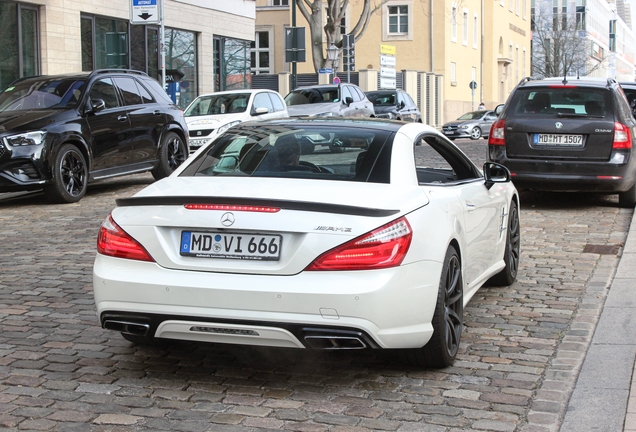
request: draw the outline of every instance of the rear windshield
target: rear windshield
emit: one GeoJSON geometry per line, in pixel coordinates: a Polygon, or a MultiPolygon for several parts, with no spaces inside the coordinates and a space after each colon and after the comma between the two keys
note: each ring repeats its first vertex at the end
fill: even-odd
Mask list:
{"type": "Polygon", "coordinates": [[[604,118],[608,116],[613,116],[613,107],[611,103],[611,93],[608,89],[592,88],[549,87],[543,88],[533,88],[519,89],[511,102],[511,111],[517,115],[528,115],[546,117],[561,117],[565,116],[598,117],[604,118]]]}
{"type": "Polygon", "coordinates": [[[285,97],[285,102],[287,106],[318,103],[337,102],[340,100],[339,89],[336,85],[333,87],[307,88],[294,90],[285,97]]]}
{"type": "Polygon", "coordinates": [[[283,126],[245,125],[232,128],[216,141],[207,152],[200,154],[180,176],[223,176],[291,178],[388,183],[390,182],[391,132],[374,129],[336,127],[327,125],[289,128],[283,126]]]}
{"type": "Polygon", "coordinates": [[[374,105],[379,106],[395,106],[397,103],[396,92],[378,92],[374,93],[367,93],[368,98],[374,105]]]}

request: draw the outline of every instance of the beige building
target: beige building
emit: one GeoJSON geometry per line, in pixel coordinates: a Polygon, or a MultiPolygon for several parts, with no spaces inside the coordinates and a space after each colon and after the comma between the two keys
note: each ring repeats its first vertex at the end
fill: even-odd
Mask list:
{"type": "MultiPolygon", "coordinates": [[[[395,68],[398,72],[407,71],[403,80],[397,80],[420,105],[421,111],[440,110],[428,123],[437,126],[477,107],[482,99],[489,109],[505,101],[509,93],[522,77],[529,74],[531,37],[530,30],[530,6],[527,0],[437,0],[431,2],[419,0],[388,0],[372,15],[366,30],[355,46],[356,69],[360,74],[360,86],[365,90],[374,90],[377,86],[375,78],[382,70],[380,49],[384,44],[395,48],[395,68]],[[438,105],[427,104],[433,96],[440,99],[438,105]],[[471,82],[477,85],[471,90],[471,82]]],[[[257,0],[256,17],[257,31],[269,31],[269,74],[290,71],[290,64],[284,62],[284,35],[279,29],[291,25],[290,0],[257,0]]],[[[351,0],[341,26],[342,32],[349,33],[356,23],[362,9],[364,0],[351,0]]],[[[311,50],[307,49],[307,62],[297,64],[298,73],[314,73],[311,50]]],[[[306,48],[310,47],[309,28],[301,13],[297,12],[297,26],[306,28],[306,48]]],[[[323,35],[323,51],[327,48],[323,35]]],[[[341,72],[340,77],[347,75],[341,72]]]]}
{"type": "Polygon", "coordinates": [[[28,75],[70,73],[108,68],[130,68],[143,71],[156,78],[161,78],[161,72],[159,6],[164,3],[165,53],[165,69],[183,75],[178,90],[172,92],[180,105],[184,106],[199,94],[234,87],[249,87],[251,80],[249,67],[250,48],[255,32],[255,2],[248,0],[211,1],[207,0],[84,0],[80,1],[58,0],[0,0],[0,42],[4,48],[0,52],[0,90],[17,78],[28,75]],[[147,9],[139,9],[141,5],[149,5],[147,9]],[[133,11],[141,12],[134,16],[133,11]]]}

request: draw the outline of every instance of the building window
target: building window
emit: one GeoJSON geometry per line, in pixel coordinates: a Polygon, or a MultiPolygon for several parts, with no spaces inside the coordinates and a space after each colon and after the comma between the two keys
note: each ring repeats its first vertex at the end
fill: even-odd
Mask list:
{"type": "Polygon", "coordinates": [[[270,66],[270,31],[256,31],[255,40],[251,42],[251,47],[250,51],[251,59],[251,70],[252,74],[267,74],[271,73],[270,66]]]}
{"type": "Polygon", "coordinates": [[[522,18],[525,20],[527,17],[526,11],[527,7],[527,0],[522,0],[522,18]]]}
{"type": "Polygon", "coordinates": [[[166,70],[176,70],[180,72],[184,75],[180,82],[180,97],[176,104],[183,108],[187,107],[198,95],[197,66],[197,55],[196,34],[192,32],[182,30],[165,28],[165,64],[166,70]]]}
{"type": "MultiPolygon", "coordinates": [[[[413,0],[385,0],[382,9],[382,41],[413,40],[413,0]]],[[[346,21],[341,24],[341,32],[343,35],[346,28],[346,21]]]]}
{"type": "Polygon", "coordinates": [[[213,58],[214,62],[215,82],[214,91],[230,90],[251,88],[250,53],[250,42],[237,39],[219,37],[215,37],[213,42],[214,48],[213,58]]]}
{"type": "Polygon", "coordinates": [[[520,48],[516,47],[515,52],[515,82],[519,82],[519,49],[520,48]]]}
{"type": "Polygon", "coordinates": [[[402,6],[388,6],[388,23],[389,25],[388,32],[390,35],[399,34],[408,34],[408,6],[400,5],[402,6]]]}
{"type": "Polygon", "coordinates": [[[452,6],[451,13],[451,41],[456,43],[457,39],[457,7],[454,3],[452,6]]]}
{"type": "Polygon", "coordinates": [[[516,0],[516,7],[515,12],[518,17],[520,15],[521,1],[522,0],[516,0]]]}
{"type": "Polygon", "coordinates": [[[0,28],[0,40],[4,43],[0,53],[0,89],[4,89],[14,80],[21,77],[40,74],[38,23],[38,9],[19,4],[0,2],[0,20],[2,24],[0,28]]]}
{"type": "Polygon", "coordinates": [[[451,85],[455,86],[457,85],[456,78],[456,64],[455,62],[451,62],[450,65],[450,77],[451,85]]]}
{"type": "MultiPolygon", "coordinates": [[[[130,68],[144,72],[161,82],[162,78],[161,74],[159,52],[159,28],[155,26],[134,25],[129,28],[128,21],[84,15],[81,18],[82,70],[87,71],[106,68],[130,68]]],[[[180,84],[180,93],[171,95],[176,104],[183,108],[189,104],[198,94],[196,46],[196,34],[191,32],[165,28],[165,64],[166,70],[176,70],[183,74],[180,84]]]]}
{"type": "Polygon", "coordinates": [[[112,68],[126,68],[130,67],[129,61],[128,44],[128,21],[118,20],[100,17],[82,16],[81,20],[82,42],[82,70],[89,71],[97,69],[112,68]]]}
{"type": "Polygon", "coordinates": [[[477,14],[475,12],[473,19],[473,48],[478,48],[479,34],[479,23],[477,14]]]}
{"type": "Polygon", "coordinates": [[[464,8],[462,19],[463,17],[462,28],[462,41],[463,45],[467,46],[468,44],[468,11],[464,8]]]}
{"type": "Polygon", "coordinates": [[[527,49],[523,48],[522,55],[522,75],[523,77],[527,76],[526,59],[526,50],[527,49]]]}
{"type": "Polygon", "coordinates": [[[289,0],[271,0],[271,6],[288,6],[289,4],[289,0]]]}

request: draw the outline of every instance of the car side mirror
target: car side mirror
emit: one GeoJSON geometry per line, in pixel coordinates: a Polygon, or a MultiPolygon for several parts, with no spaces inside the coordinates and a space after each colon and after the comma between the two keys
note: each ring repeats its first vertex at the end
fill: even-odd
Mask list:
{"type": "Polygon", "coordinates": [[[92,114],[97,113],[105,109],[106,108],[105,101],[101,99],[90,99],[89,104],[89,106],[87,110],[87,113],[92,114]]]}
{"type": "Polygon", "coordinates": [[[406,102],[402,101],[400,102],[399,102],[397,106],[399,110],[400,109],[403,109],[405,107],[405,103],[406,102]]]}
{"type": "Polygon", "coordinates": [[[489,190],[495,183],[506,183],[511,181],[511,175],[509,170],[504,166],[500,164],[492,162],[486,162],[483,167],[484,178],[486,182],[486,186],[489,190]]]}
{"type": "Polygon", "coordinates": [[[351,103],[353,103],[353,98],[351,97],[346,97],[344,101],[344,103],[348,106],[350,106],[351,103]]]}
{"type": "Polygon", "coordinates": [[[268,108],[266,107],[258,107],[253,110],[253,115],[257,115],[255,116],[266,114],[270,112],[268,108]]]}
{"type": "Polygon", "coordinates": [[[494,110],[496,115],[499,116],[503,110],[504,106],[504,104],[500,104],[494,110]]]}

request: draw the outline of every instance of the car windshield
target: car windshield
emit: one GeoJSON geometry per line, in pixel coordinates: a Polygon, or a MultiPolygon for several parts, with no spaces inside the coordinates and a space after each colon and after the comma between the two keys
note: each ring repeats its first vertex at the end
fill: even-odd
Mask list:
{"type": "Polygon", "coordinates": [[[28,80],[15,83],[4,90],[0,95],[0,111],[7,111],[30,110],[45,109],[70,108],[74,107],[78,104],[82,91],[85,87],[86,81],[73,78],[64,79],[28,80]]]}
{"type": "Polygon", "coordinates": [[[377,106],[396,106],[396,92],[387,92],[385,93],[368,93],[367,96],[370,102],[377,106]]]}
{"type": "Polygon", "coordinates": [[[225,94],[217,94],[201,96],[194,100],[184,113],[186,117],[190,117],[211,115],[237,113],[242,113],[246,111],[251,93],[227,93],[225,94]]]}
{"type": "Polygon", "coordinates": [[[287,106],[319,103],[338,102],[340,99],[338,86],[333,87],[307,88],[294,90],[285,97],[285,102],[287,106]]]}
{"type": "Polygon", "coordinates": [[[482,118],[485,114],[484,110],[480,111],[469,112],[459,117],[458,120],[473,120],[482,118]]]}
{"type": "Polygon", "coordinates": [[[223,176],[292,178],[389,183],[390,177],[390,132],[374,128],[364,129],[329,125],[298,127],[255,125],[236,126],[223,135],[206,152],[199,155],[180,176],[223,176]]]}
{"type": "Polygon", "coordinates": [[[608,114],[613,114],[609,90],[592,88],[550,87],[544,88],[535,88],[519,89],[511,103],[511,108],[515,114],[519,114],[548,117],[557,117],[570,115],[577,116],[583,116],[604,117],[608,114]]]}

